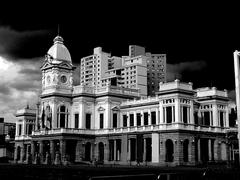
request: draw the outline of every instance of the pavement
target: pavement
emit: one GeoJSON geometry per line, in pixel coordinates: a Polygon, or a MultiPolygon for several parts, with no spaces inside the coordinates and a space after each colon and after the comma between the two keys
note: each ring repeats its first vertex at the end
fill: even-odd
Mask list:
{"type": "Polygon", "coordinates": [[[240,180],[240,168],[226,168],[225,166],[209,167],[208,168],[204,167],[162,167],[140,166],[101,165],[96,166],[90,165],[70,165],[66,166],[58,165],[38,165],[16,164],[8,164],[0,164],[0,180],[19,179],[26,179],[43,180],[47,179],[52,180],[75,180],[79,179],[84,180],[101,180],[105,179],[108,180],[112,179],[115,180],[119,179],[123,180],[128,179],[133,179],[162,180],[201,180],[205,179],[212,180],[222,180],[220,179],[229,180],[240,180]]]}

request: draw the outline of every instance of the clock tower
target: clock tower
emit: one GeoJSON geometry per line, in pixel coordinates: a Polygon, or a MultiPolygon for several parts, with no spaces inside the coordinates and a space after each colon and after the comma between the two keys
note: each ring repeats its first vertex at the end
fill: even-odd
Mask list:
{"type": "Polygon", "coordinates": [[[56,36],[53,41],[53,44],[48,51],[43,63],[41,67],[42,75],[42,87],[41,100],[39,112],[40,112],[38,117],[39,121],[38,123],[41,129],[68,128],[70,125],[70,118],[73,88],[73,72],[75,68],[72,63],[71,57],[69,52],[63,42],[65,40],[60,36],[56,36]]]}
{"type": "Polygon", "coordinates": [[[64,94],[68,95],[72,93],[73,87],[73,71],[75,68],[72,64],[71,57],[69,52],[65,45],[63,43],[63,38],[60,36],[58,36],[54,38],[54,43],[50,49],[48,51],[42,66],[41,68],[42,72],[42,95],[59,94],[64,94]]]}

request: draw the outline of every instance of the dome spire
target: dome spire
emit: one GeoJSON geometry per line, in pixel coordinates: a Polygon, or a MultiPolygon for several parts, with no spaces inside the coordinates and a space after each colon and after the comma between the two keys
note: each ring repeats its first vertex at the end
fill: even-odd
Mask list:
{"type": "Polygon", "coordinates": [[[58,24],[57,32],[57,36],[55,37],[53,41],[54,41],[54,45],[55,44],[59,43],[57,44],[63,44],[63,40],[64,41],[62,37],[60,35],[60,25],[58,24]]]}
{"type": "Polygon", "coordinates": [[[60,36],[60,25],[58,23],[58,30],[57,28],[58,32],[57,30],[57,36],[60,36]]]}

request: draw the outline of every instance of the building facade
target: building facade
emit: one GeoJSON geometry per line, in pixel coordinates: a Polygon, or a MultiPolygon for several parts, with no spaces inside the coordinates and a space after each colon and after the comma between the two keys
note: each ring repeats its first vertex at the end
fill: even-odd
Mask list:
{"type": "Polygon", "coordinates": [[[227,162],[231,157],[232,150],[227,134],[236,132],[236,127],[229,127],[229,99],[226,91],[221,91],[214,88],[203,88],[194,90],[191,83],[183,83],[178,80],[166,83],[160,83],[158,91],[154,97],[143,97],[137,89],[108,84],[93,88],[86,85],[73,86],[72,74],[75,68],[72,64],[70,53],[63,43],[63,39],[58,35],[54,40],[54,44],[49,50],[41,68],[42,74],[42,91],[36,111],[29,109],[20,110],[17,114],[18,118],[15,141],[15,162],[19,163],[50,164],[86,163],[99,162],[106,164],[174,166],[179,165],[193,165],[211,162],[227,162]]]}
{"type": "Polygon", "coordinates": [[[134,45],[129,45],[129,55],[121,57],[113,56],[109,53],[103,52],[101,47],[94,48],[93,55],[88,56],[81,59],[81,72],[80,74],[81,84],[85,86],[90,86],[93,88],[98,88],[110,84],[116,86],[127,88],[135,89],[139,90],[140,96],[150,96],[155,95],[155,92],[158,91],[160,81],[161,82],[166,82],[166,54],[153,54],[145,52],[145,48],[140,46],[134,45]]]}
{"type": "Polygon", "coordinates": [[[7,162],[14,159],[14,148],[15,130],[15,123],[5,122],[4,123],[4,118],[0,118],[0,162],[7,162]]]}

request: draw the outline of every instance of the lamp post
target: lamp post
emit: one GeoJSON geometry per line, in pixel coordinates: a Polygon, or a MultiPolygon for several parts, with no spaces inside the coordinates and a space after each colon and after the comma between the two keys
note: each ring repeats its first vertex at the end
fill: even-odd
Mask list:
{"type": "Polygon", "coordinates": [[[39,110],[40,102],[38,101],[36,105],[37,106],[36,117],[35,126],[35,130],[39,130],[39,110]]]}
{"type": "MultiPolygon", "coordinates": [[[[240,148],[240,73],[239,58],[240,52],[236,50],[235,50],[233,54],[234,54],[234,63],[235,79],[235,85],[236,97],[237,113],[238,130],[238,143],[240,148]]],[[[240,161],[240,155],[239,157],[239,163],[240,161]]]]}

